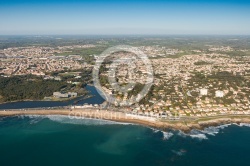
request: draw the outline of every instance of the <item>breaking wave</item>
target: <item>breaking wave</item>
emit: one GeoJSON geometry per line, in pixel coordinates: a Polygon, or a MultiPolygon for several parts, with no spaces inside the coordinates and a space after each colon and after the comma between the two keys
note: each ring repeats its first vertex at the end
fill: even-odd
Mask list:
{"type": "Polygon", "coordinates": [[[174,134],[173,132],[167,132],[163,131],[153,128],[149,127],[149,129],[150,129],[154,132],[152,133],[156,133],[161,132],[163,136],[162,140],[163,138],[163,140],[167,140],[171,138],[174,134]]]}
{"type": "Polygon", "coordinates": [[[224,129],[232,125],[235,125],[241,127],[250,127],[250,124],[245,123],[235,124],[237,123],[233,123],[231,124],[226,124],[214,127],[213,126],[205,128],[204,130],[193,130],[189,133],[187,134],[180,131],[178,133],[179,136],[184,137],[189,137],[200,140],[204,140],[208,139],[208,136],[216,136],[218,134],[224,129]]]}
{"type": "Polygon", "coordinates": [[[222,125],[214,127],[210,126],[212,127],[208,127],[201,131],[202,132],[205,134],[209,135],[214,136],[220,132],[222,130],[232,125],[233,124],[224,124],[226,125],[222,125]]]}
{"type": "Polygon", "coordinates": [[[201,140],[208,139],[206,135],[204,134],[191,134],[189,135],[191,138],[195,138],[201,140]]]}
{"type": "Polygon", "coordinates": [[[204,140],[208,139],[206,135],[207,134],[205,134],[198,130],[192,130],[191,132],[187,134],[181,131],[179,131],[177,135],[181,137],[185,138],[189,137],[193,139],[204,140]]]}
{"type": "Polygon", "coordinates": [[[244,127],[242,126],[246,127],[250,127],[250,124],[245,123],[241,123],[237,126],[244,127]]]}
{"type": "MultiPolygon", "coordinates": [[[[26,118],[28,117],[30,121],[28,122],[31,124],[35,124],[45,119],[48,119],[55,122],[67,124],[74,124],[91,126],[96,125],[135,125],[137,124],[130,123],[126,123],[116,122],[108,120],[96,119],[85,118],[77,119],[72,119],[65,115],[21,115],[17,117],[20,118],[26,118]]],[[[186,138],[190,138],[200,140],[206,140],[211,136],[215,136],[221,132],[224,129],[232,125],[235,125],[241,127],[250,127],[250,124],[246,123],[242,123],[236,124],[237,123],[233,123],[231,124],[226,124],[218,126],[213,127],[215,126],[208,127],[202,130],[193,130],[192,129],[190,133],[185,133],[181,131],[172,130],[168,132],[162,131],[161,130],[149,127],[154,133],[162,132],[162,139],[164,140],[168,140],[174,136],[178,136],[186,138]]],[[[5,117],[0,117],[0,122],[4,120],[5,117]]]]}
{"type": "Polygon", "coordinates": [[[86,125],[131,125],[131,123],[124,123],[111,121],[107,120],[97,119],[86,118],[76,119],[72,119],[67,116],[63,115],[27,115],[23,115],[30,118],[30,124],[34,124],[39,122],[44,119],[48,119],[55,122],[67,124],[71,124],[86,125]]]}
{"type": "Polygon", "coordinates": [[[241,127],[250,127],[250,124],[245,123],[235,124],[237,123],[233,123],[231,124],[226,124],[218,126],[213,127],[215,126],[208,127],[203,130],[195,130],[197,129],[192,130],[188,133],[185,133],[181,131],[176,131],[165,132],[157,129],[151,128],[150,129],[155,133],[162,132],[163,136],[163,140],[167,140],[174,136],[175,135],[185,138],[189,138],[196,139],[200,141],[203,140],[207,140],[208,138],[208,136],[215,136],[221,132],[224,129],[232,125],[235,125],[241,127]]]}
{"type": "Polygon", "coordinates": [[[160,130],[154,128],[149,127],[147,128],[151,129],[154,133],[161,132],[160,130]]]}
{"type": "Polygon", "coordinates": [[[67,116],[50,116],[52,115],[48,116],[48,117],[50,120],[62,123],[74,124],[87,125],[118,125],[116,124],[123,125],[128,125],[131,123],[123,123],[106,120],[98,119],[85,118],[77,119],[71,119],[67,116]]]}
{"type": "Polygon", "coordinates": [[[220,131],[229,126],[233,124],[224,124],[226,125],[222,125],[214,127],[208,127],[203,130],[191,130],[191,132],[187,134],[180,131],[179,131],[178,135],[184,137],[190,137],[194,139],[203,140],[207,140],[208,138],[208,136],[216,136],[220,131]]]}
{"type": "Polygon", "coordinates": [[[162,130],[163,136],[163,140],[167,140],[173,136],[174,134],[171,132],[163,132],[162,130]]]}

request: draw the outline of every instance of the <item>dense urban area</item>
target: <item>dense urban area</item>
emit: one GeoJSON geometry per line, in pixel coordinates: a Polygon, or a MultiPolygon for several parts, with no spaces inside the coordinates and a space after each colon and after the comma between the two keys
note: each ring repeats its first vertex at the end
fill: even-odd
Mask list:
{"type": "MultiPolygon", "coordinates": [[[[121,44],[130,45],[135,47],[142,51],[149,59],[152,65],[153,69],[154,82],[146,97],[125,110],[137,115],[161,118],[174,117],[200,117],[224,115],[243,115],[250,114],[250,106],[249,102],[250,96],[250,47],[241,43],[249,43],[249,38],[235,37],[222,37],[218,39],[210,37],[176,37],[132,37],[128,38],[116,37],[81,39],[74,40],[56,37],[52,39],[48,39],[39,37],[26,39],[21,45],[12,41],[14,39],[8,39],[0,44],[0,102],[7,102],[25,100],[66,100],[89,94],[84,87],[92,82],[92,71],[100,53],[109,47],[121,44]]],[[[145,84],[147,71],[144,63],[135,55],[129,52],[118,52],[106,59],[102,66],[100,72],[100,80],[102,87],[107,94],[114,96],[121,101],[134,97],[141,91],[145,84]],[[109,77],[114,77],[122,87],[132,81],[137,85],[127,93],[123,94],[114,91],[109,83],[109,77]],[[112,60],[125,58],[134,64],[132,66],[125,61],[118,66],[115,75],[109,75],[112,68],[112,60]]],[[[112,107],[120,107],[119,103],[115,103],[112,107]]]]}

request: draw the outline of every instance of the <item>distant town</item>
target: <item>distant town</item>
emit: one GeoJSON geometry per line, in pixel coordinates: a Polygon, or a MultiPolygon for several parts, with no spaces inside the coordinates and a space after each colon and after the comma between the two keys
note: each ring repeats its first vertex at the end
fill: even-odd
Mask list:
{"type": "MultiPolygon", "coordinates": [[[[163,119],[185,117],[205,117],[225,115],[250,115],[250,82],[249,78],[250,74],[250,57],[248,48],[242,48],[226,45],[214,45],[205,43],[200,49],[196,46],[191,48],[181,47],[165,46],[157,40],[157,44],[150,43],[146,45],[134,46],[143,52],[149,59],[152,64],[154,80],[153,85],[145,98],[125,110],[135,115],[146,116],[163,119]]],[[[55,46],[57,47],[42,46],[11,47],[0,50],[0,68],[1,78],[9,78],[26,75],[32,75],[43,79],[44,81],[49,80],[66,83],[57,87],[45,94],[43,100],[70,99],[85,94],[83,84],[91,83],[91,72],[99,55],[98,53],[89,54],[84,54],[84,49],[100,50],[100,45],[104,52],[110,41],[100,40],[92,44],[55,46]]],[[[118,52],[110,58],[104,63],[100,72],[100,80],[102,87],[106,93],[120,99],[120,102],[136,96],[146,82],[146,75],[147,73],[145,65],[131,53],[118,52]],[[108,77],[115,77],[118,81],[120,85],[126,85],[132,80],[137,84],[136,89],[131,89],[127,94],[121,94],[115,91],[108,82],[108,77]],[[115,75],[109,75],[113,67],[111,61],[120,57],[124,57],[133,62],[134,67],[129,67],[133,75],[128,72],[128,64],[119,65],[115,75]]],[[[119,103],[115,103],[113,107],[120,107],[119,103]]],[[[1,98],[5,98],[2,94],[1,98]]]]}

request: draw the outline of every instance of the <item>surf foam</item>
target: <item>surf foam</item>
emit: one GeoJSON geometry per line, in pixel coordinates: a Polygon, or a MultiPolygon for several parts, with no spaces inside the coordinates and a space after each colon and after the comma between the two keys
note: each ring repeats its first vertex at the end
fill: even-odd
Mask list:
{"type": "Polygon", "coordinates": [[[167,140],[171,138],[174,134],[170,132],[163,132],[162,130],[163,136],[163,140],[167,140]]]}
{"type": "Polygon", "coordinates": [[[31,118],[31,124],[37,123],[38,122],[42,120],[42,119],[46,119],[46,118],[52,121],[54,121],[60,123],[70,124],[87,125],[121,125],[131,125],[131,123],[124,123],[111,121],[107,120],[97,119],[86,118],[76,119],[72,119],[67,116],[63,115],[25,115],[23,116],[31,118]]]}

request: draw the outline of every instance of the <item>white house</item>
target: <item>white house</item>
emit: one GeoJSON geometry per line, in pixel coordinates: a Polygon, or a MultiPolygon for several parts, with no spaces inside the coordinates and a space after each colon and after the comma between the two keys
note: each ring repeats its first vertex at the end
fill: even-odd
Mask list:
{"type": "Polygon", "coordinates": [[[208,89],[200,89],[200,95],[203,96],[207,95],[208,91],[208,89]]]}
{"type": "Polygon", "coordinates": [[[222,91],[217,90],[215,93],[216,97],[220,97],[218,98],[224,97],[224,92],[222,91]]]}

